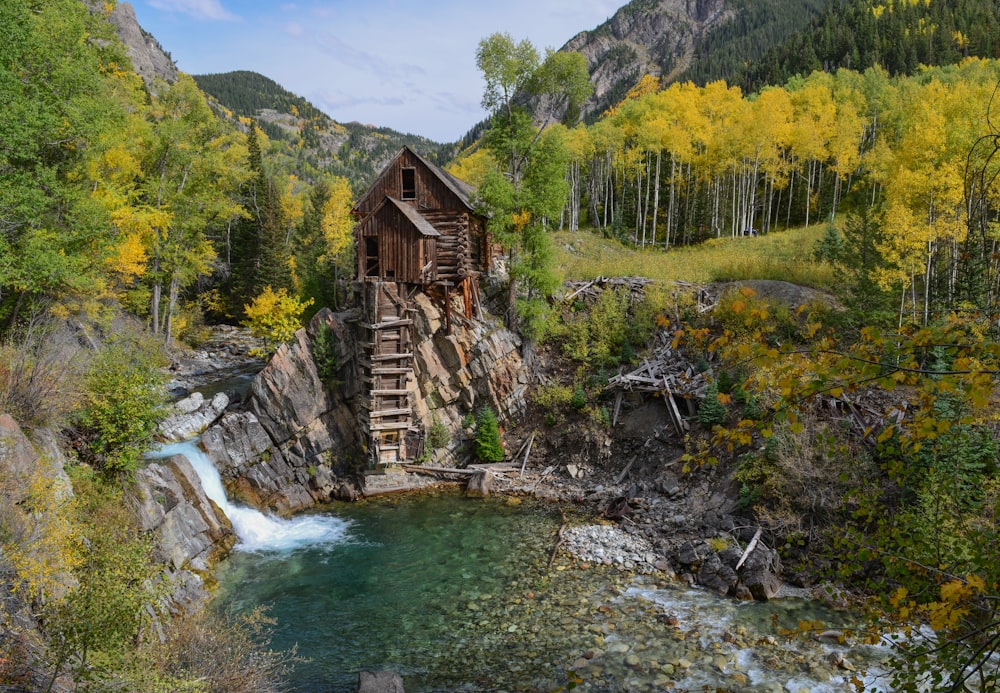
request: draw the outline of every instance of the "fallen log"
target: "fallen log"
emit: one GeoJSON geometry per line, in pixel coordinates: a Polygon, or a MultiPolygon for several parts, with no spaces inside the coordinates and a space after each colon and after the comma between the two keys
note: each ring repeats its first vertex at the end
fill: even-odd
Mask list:
{"type": "Polygon", "coordinates": [[[463,476],[471,476],[479,472],[477,469],[471,469],[440,467],[436,467],[412,464],[401,464],[400,468],[407,472],[427,474],[453,474],[463,476]]]}
{"type": "Polygon", "coordinates": [[[526,464],[529,458],[535,435],[535,432],[532,432],[529,441],[527,445],[527,450],[525,453],[520,470],[520,477],[523,478],[524,473],[526,464]]]}
{"type": "Polygon", "coordinates": [[[738,562],[735,568],[738,571],[743,564],[756,547],[762,533],[762,528],[759,527],[738,562]]]}

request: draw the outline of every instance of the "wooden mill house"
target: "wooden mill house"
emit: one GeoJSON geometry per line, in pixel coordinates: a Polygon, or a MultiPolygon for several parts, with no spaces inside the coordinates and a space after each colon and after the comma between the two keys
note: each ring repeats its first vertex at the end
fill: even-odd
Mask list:
{"type": "Polygon", "coordinates": [[[473,188],[425,159],[406,146],[398,152],[352,209],[356,222],[357,275],[361,288],[364,317],[362,321],[362,375],[365,387],[360,425],[366,436],[371,466],[379,468],[411,460],[420,454],[424,432],[414,420],[408,386],[414,377],[413,365],[411,300],[418,290],[444,302],[446,322],[450,330],[452,302],[461,296],[465,315],[470,319],[477,303],[478,277],[488,268],[491,257],[483,219],[475,213],[472,202],[473,188]]]}

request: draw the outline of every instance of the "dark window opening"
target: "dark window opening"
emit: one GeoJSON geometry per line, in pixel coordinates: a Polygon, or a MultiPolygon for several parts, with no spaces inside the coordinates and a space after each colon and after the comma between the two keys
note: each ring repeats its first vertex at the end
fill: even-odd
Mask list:
{"type": "Polygon", "coordinates": [[[370,236],[365,238],[365,254],[366,258],[365,269],[365,276],[372,277],[377,277],[379,268],[378,249],[378,237],[370,236]]]}
{"type": "Polygon", "coordinates": [[[416,172],[415,168],[403,168],[401,171],[402,184],[401,189],[401,199],[408,200],[416,199],[416,172]]]}

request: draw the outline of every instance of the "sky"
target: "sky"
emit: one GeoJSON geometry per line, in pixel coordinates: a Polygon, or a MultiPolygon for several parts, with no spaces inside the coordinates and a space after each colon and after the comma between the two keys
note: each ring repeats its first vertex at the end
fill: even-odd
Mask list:
{"type": "Polygon", "coordinates": [[[611,17],[623,0],[388,0],[131,0],[141,26],[155,37],[184,73],[201,74],[246,70],[259,72],[306,99],[339,123],[355,121],[425,136],[439,142],[455,142],[486,115],[480,104],[484,82],[474,63],[478,41],[496,32],[507,32],[516,40],[529,39],[542,54],[545,48],[558,49],[580,31],[592,29],[611,17]]]}

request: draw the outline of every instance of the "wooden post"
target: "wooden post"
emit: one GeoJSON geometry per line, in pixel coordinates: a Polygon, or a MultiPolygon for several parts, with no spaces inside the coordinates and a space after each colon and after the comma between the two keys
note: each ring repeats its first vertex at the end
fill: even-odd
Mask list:
{"type": "Polygon", "coordinates": [[[445,307],[446,329],[446,334],[451,335],[451,309],[449,287],[449,283],[445,281],[444,285],[445,307]]]}

